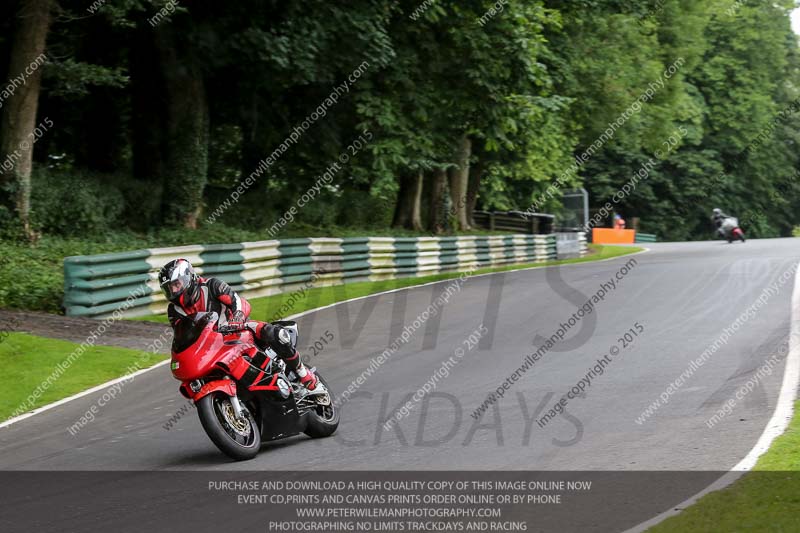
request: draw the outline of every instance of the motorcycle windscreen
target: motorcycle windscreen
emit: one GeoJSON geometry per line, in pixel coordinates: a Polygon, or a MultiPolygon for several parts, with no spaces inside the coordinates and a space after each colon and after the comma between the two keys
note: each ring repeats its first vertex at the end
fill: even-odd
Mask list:
{"type": "Polygon", "coordinates": [[[208,323],[211,316],[205,314],[203,317],[193,320],[192,317],[187,317],[177,322],[174,328],[174,334],[172,346],[172,353],[178,353],[183,352],[194,344],[201,336],[205,327],[208,323]]]}
{"type": "Polygon", "coordinates": [[[196,324],[189,319],[185,319],[178,322],[177,326],[175,328],[175,335],[172,339],[172,353],[180,353],[188,348],[200,338],[200,334],[203,333],[203,327],[196,324]]]}

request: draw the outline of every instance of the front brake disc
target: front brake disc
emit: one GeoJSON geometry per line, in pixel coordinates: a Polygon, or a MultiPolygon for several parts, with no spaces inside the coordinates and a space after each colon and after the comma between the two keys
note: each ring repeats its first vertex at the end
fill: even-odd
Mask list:
{"type": "Polygon", "coordinates": [[[230,427],[239,435],[245,437],[249,437],[250,433],[250,424],[247,418],[240,419],[236,417],[231,404],[229,400],[220,402],[220,405],[223,416],[230,427]]]}

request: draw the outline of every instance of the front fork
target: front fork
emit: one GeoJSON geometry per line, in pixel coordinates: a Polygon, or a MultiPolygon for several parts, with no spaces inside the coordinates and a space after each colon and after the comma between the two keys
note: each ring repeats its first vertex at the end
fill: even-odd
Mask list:
{"type": "Polygon", "coordinates": [[[230,401],[235,415],[238,419],[242,420],[246,418],[249,413],[247,409],[241,402],[237,395],[235,395],[230,397],[230,401]]]}

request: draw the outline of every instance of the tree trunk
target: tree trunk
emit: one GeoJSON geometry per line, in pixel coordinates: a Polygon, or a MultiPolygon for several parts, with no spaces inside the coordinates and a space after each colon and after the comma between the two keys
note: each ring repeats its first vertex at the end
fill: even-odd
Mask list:
{"type": "Polygon", "coordinates": [[[41,77],[41,64],[32,69],[44,52],[51,19],[52,0],[22,0],[17,18],[19,25],[12,44],[8,75],[11,82],[6,87],[15,86],[13,94],[6,99],[0,125],[0,204],[15,213],[27,238],[34,240],[35,236],[30,227],[30,203],[32,159],[41,77]]]}
{"type": "Polygon", "coordinates": [[[397,228],[405,228],[409,224],[410,218],[410,211],[409,207],[410,203],[409,193],[410,191],[405,179],[401,177],[398,178],[399,184],[399,188],[392,221],[392,227],[397,228]]]}
{"type": "Polygon", "coordinates": [[[415,171],[399,178],[400,188],[393,218],[393,227],[400,227],[420,231],[422,230],[421,213],[422,180],[422,171],[415,171]]]}
{"type": "Polygon", "coordinates": [[[457,229],[463,231],[471,229],[471,226],[467,218],[466,200],[467,188],[469,176],[469,161],[471,153],[471,140],[465,133],[460,139],[456,154],[457,167],[448,169],[448,176],[450,188],[450,193],[456,220],[457,229]]]}
{"type": "Polygon", "coordinates": [[[423,227],[421,213],[421,203],[423,184],[423,174],[422,170],[418,170],[411,178],[412,179],[413,201],[411,213],[411,227],[416,231],[422,231],[423,227]]]}
{"type": "Polygon", "coordinates": [[[167,107],[167,146],[163,212],[167,223],[180,224],[188,228],[196,228],[201,208],[204,189],[207,181],[208,165],[209,114],[203,75],[199,65],[192,57],[186,40],[176,36],[170,24],[161,24],[156,31],[160,57],[166,85],[167,107]]]}
{"type": "Polygon", "coordinates": [[[475,227],[474,217],[473,217],[475,209],[483,171],[483,165],[480,160],[473,165],[471,165],[469,172],[469,178],[466,197],[466,212],[467,219],[471,227],[475,227]]]}
{"type": "Polygon", "coordinates": [[[435,234],[442,234],[444,229],[443,218],[446,214],[442,213],[442,208],[446,186],[447,175],[445,169],[435,169],[430,176],[431,181],[428,211],[428,229],[435,234]]]}

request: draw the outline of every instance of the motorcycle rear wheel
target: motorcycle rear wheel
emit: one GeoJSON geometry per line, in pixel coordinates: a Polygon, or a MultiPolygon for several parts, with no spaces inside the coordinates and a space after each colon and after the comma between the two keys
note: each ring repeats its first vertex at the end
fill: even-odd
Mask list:
{"type": "Polygon", "coordinates": [[[200,399],[197,403],[197,409],[201,424],[212,442],[224,453],[233,459],[239,461],[252,459],[258,454],[261,443],[261,436],[259,427],[252,414],[248,413],[245,420],[235,418],[229,396],[221,392],[213,392],[200,399]]]}

